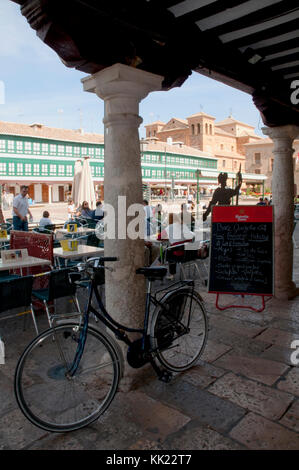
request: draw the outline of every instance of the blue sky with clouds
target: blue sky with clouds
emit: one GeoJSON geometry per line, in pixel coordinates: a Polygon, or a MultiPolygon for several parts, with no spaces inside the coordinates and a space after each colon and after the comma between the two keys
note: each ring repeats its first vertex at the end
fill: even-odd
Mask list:
{"type": "MultiPolygon", "coordinates": [[[[49,126],[76,129],[82,126],[86,131],[103,133],[103,126],[102,122],[104,110],[103,102],[94,94],[84,92],[80,79],[87,74],[65,67],[55,52],[42,42],[21,14],[19,6],[9,0],[0,0],[0,86],[0,92],[5,87],[5,102],[2,103],[0,94],[0,120],[13,122],[28,123],[39,122],[49,126]]],[[[140,103],[140,114],[144,121],[140,128],[140,137],[145,136],[144,125],[156,120],[167,122],[174,116],[183,119],[202,110],[215,117],[216,122],[226,118],[230,113],[237,119],[255,127],[257,134],[262,135],[261,129],[263,125],[258,112],[252,102],[251,96],[203,76],[194,72],[180,88],[175,88],[167,92],[153,92],[140,103]]]]}

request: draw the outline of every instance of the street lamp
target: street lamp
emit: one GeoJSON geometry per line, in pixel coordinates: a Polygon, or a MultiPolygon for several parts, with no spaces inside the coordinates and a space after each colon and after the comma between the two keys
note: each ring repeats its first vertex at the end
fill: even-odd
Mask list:
{"type": "Polygon", "coordinates": [[[174,180],[175,174],[173,171],[171,174],[171,189],[172,197],[172,201],[174,201],[174,194],[175,182],[174,180]]]}
{"type": "Polygon", "coordinates": [[[196,174],[197,182],[197,194],[196,198],[197,206],[196,215],[197,213],[197,220],[199,217],[199,177],[201,176],[201,172],[198,168],[195,173],[196,174]]]}

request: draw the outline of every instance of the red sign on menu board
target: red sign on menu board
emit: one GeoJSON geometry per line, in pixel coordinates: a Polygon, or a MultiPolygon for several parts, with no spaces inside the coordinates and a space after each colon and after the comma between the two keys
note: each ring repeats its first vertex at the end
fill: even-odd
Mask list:
{"type": "Polygon", "coordinates": [[[222,222],[243,223],[257,223],[261,222],[263,223],[267,222],[272,223],[273,221],[273,206],[214,206],[212,214],[212,223],[222,222]]]}
{"type": "Polygon", "coordinates": [[[273,206],[214,206],[212,210],[212,222],[210,256],[209,288],[209,292],[269,295],[273,295],[273,206]]]}

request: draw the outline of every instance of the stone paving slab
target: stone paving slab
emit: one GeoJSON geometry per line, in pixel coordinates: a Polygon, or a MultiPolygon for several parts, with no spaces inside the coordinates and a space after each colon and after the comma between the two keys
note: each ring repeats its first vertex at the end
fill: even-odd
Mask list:
{"type": "Polygon", "coordinates": [[[259,336],[255,338],[258,341],[262,341],[266,343],[270,343],[272,345],[278,345],[284,347],[290,347],[292,341],[299,337],[298,336],[298,332],[297,334],[275,328],[267,328],[266,330],[262,332],[259,336]]]}
{"type": "Polygon", "coordinates": [[[293,395],[283,392],[282,392],[251,380],[239,377],[232,373],[229,373],[220,378],[208,388],[208,391],[222,398],[225,398],[245,409],[252,411],[265,417],[274,420],[279,420],[294,399],[293,395]]]}
{"type": "Polygon", "coordinates": [[[209,322],[211,326],[214,326],[222,330],[227,330],[231,333],[238,335],[247,337],[252,338],[260,334],[264,329],[264,327],[258,326],[252,323],[251,323],[237,319],[228,318],[224,318],[219,315],[211,315],[209,322]]]}
{"type": "Polygon", "coordinates": [[[299,396],[299,367],[294,367],[287,373],[289,374],[284,375],[278,383],[277,388],[281,390],[286,391],[293,394],[297,396],[299,396]]]}
{"type": "Polygon", "coordinates": [[[293,351],[292,349],[284,348],[279,346],[273,345],[263,351],[260,355],[261,358],[267,359],[288,365],[289,366],[293,366],[292,360],[291,359],[291,355],[293,351]]]}
{"type": "Polygon", "coordinates": [[[245,447],[230,438],[222,435],[216,431],[205,426],[196,420],[194,420],[189,423],[179,432],[175,432],[168,436],[166,440],[162,443],[161,448],[167,450],[191,450],[195,449],[202,450],[243,450],[245,447]]]}
{"type": "Polygon", "coordinates": [[[222,369],[214,367],[213,365],[207,364],[200,360],[201,364],[194,367],[180,374],[180,379],[200,388],[205,388],[207,387],[220,377],[226,373],[226,371],[222,369]]]}
{"type": "Polygon", "coordinates": [[[23,449],[37,441],[48,434],[46,432],[32,425],[23,415],[19,409],[15,409],[1,417],[0,442],[4,443],[5,448],[12,450],[19,450],[23,449]]]}
{"type": "Polygon", "coordinates": [[[206,346],[201,357],[202,360],[208,363],[211,363],[232,349],[232,347],[212,340],[208,337],[208,342],[207,340],[206,346]]]}
{"type": "Polygon", "coordinates": [[[249,338],[233,333],[228,330],[222,330],[216,327],[212,327],[209,333],[209,339],[215,343],[222,344],[228,346],[235,352],[233,353],[242,355],[247,354],[258,355],[271,345],[266,343],[255,341],[251,338],[249,338]]]}
{"type": "Polygon", "coordinates": [[[172,383],[166,384],[157,381],[153,381],[149,384],[142,387],[146,394],[155,398],[170,406],[174,407],[183,413],[193,418],[197,418],[199,422],[210,426],[219,432],[226,432],[233,427],[233,425],[239,421],[246,411],[237,405],[198,388],[187,382],[175,379],[172,383]]]}
{"type": "Polygon", "coordinates": [[[281,375],[287,371],[288,367],[286,364],[280,363],[278,362],[251,356],[243,356],[232,353],[228,353],[213,363],[214,365],[232,371],[237,374],[241,374],[247,377],[271,386],[279,379],[281,375]]]}
{"type": "Polygon", "coordinates": [[[299,450],[299,434],[292,431],[259,415],[252,413],[248,413],[230,433],[230,437],[244,445],[248,448],[254,450],[299,450]]]}
{"type": "Polygon", "coordinates": [[[280,420],[280,423],[294,431],[299,432],[299,400],[296,400],[285,414],[280,420]]]}

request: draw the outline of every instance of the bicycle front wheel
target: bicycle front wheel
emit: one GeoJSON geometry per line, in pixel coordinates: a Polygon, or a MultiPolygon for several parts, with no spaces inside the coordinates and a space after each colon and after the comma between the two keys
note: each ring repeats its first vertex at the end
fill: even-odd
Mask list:
{"type": "Polygon", "coordinates": [[[157,354],[157,358],[166,369],[176,372],[184,371],[191,367],[199,357],[203,351],[206,343],[208,330],[207,318],[203,303],[200,296],[191,289],[185,289],[180,291],[169,294],[163,302],[162,306],[159,306],[154,313],[151,328],[151,335],[152,347],[157,354]]]}
{"type": "Polygon", "coordinates": [[[27,347],[20,358],[15,373],[15,393],[18,404],[22,412],[33,424],[47,431],[62,432],[75,430],[88,425],[97,419],[107,408],[111,402],[116,392],[120,377],[120,359],[112,341],[99,331],[89,326],[83,355],[74,376],[69,376],[68,372],[73,362],[77,349],[80,332],[82,327],[75,323],[65,323],[41,333],[27,347]]]}

